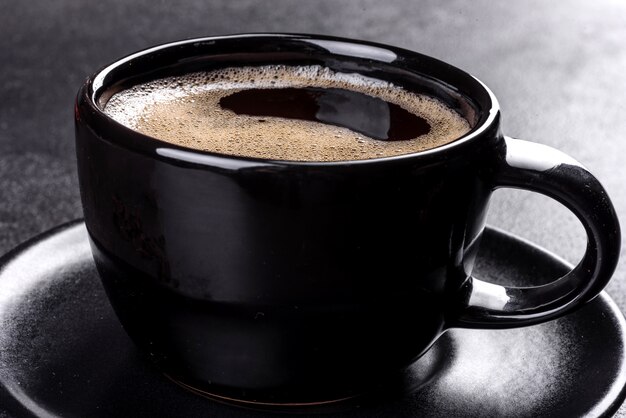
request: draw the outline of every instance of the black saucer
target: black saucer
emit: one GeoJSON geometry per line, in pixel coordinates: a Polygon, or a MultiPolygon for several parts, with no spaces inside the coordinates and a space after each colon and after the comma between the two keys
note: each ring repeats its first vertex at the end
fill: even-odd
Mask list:
{"type": "MultiPolygon", "coordinates": [[[[20,246],[0,259],[0,417],[42,416],[85,417],[183,417],[206,416],[233,417],[262,416],[266,414],[217,403],[183,389],[153,369],[136,351],[115,318],[95,272],[83,222],[78,221],[55,229],[20,246]]],[[[603,294],[578,312],[543,325],[511,330],[451,330],[441,340],[384,394],[363,399],[334,415],[350,417],[488,416],[525,417],[550,416],[611,416],[626,396],[624,318],[610,298],[603,294]]],[[[500,231],[489,229],[485,233],[475,271],[478,276],[494,282],[506,276],[511,284],[535,284],[553,279],[568,269],[568,265],[555,256],[526,242],[500,231]]]]}

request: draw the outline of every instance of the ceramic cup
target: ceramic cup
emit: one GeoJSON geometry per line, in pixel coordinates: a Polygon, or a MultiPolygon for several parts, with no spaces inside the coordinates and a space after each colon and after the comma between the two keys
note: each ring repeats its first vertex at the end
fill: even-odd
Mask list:
{"type": "Polygon", "coordinates": [[[450,327],[501,328],[538,324],[570,312],[598,295],[615,270],[620,248],[620,230],[612,203],[598,180],[577,161],[548,146],[502,136],[498,103],[492,92],[474,77],[450,65],[418,53],[379,44],[314,35],[258,34],[193,39],[154,47],[121,59],[91,76],[79,90],[76,105],[76,150],[84,215],[97,267],[110,301],[127,333],[147,356],[171,378],[221,398],[261,404],[301,404],[330,401],[356,394],[412,364],[450,327]],[[422,152],[392,157],[337,162],[299,162],[246,158],[182,148],[136,132],[112,120],[101,110],[112,94],[124,88],[160,77],[223,67],[276,64],[323,65],[337,72],[356,72],[410,88],[416,87],[443,101],[470,121],[473,129],[455,142],[422,152]],[[522,288],[503,287],[471,276],[491,194],[499,187],[521,188],[550,196],[574,212],[584,226],[589,240],[583,259],[570,273],[545,286],[522,288]]]}

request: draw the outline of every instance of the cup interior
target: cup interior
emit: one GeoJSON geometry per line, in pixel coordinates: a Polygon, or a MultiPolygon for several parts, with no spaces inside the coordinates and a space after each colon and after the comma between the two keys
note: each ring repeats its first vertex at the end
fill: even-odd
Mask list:
{"type": "Polygon", "coordinates": [[[111,96],[120,91],[139,84],[162,78],[229,67],[273,65],[278,64],[296,66],[319,65],[337,72],[354,73],[390,82],[411,91],[437,98],[466,119],[472,128],[469,132],[449,145],[470,140],[494,121],[498,106],[495,98],[485,85],[475,78],[463,71],[439,60],[414,52],[380,44],[321,36],[281,34],[250,34],[194,39],[171,43],[144,50],[126,57],[102,69],[86,82],[86,95],[95,113],[112,123],[116,123],[102,112],[111,96]]]}

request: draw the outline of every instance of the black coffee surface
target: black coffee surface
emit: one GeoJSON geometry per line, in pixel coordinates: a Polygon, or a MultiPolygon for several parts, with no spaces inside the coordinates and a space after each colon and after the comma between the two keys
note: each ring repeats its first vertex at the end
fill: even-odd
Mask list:
{"type": "Polygon", "coordinates": [[[408,140],[430,133],[431,127],[426,119],[410,112],[398,105],[367,94],[340,88],[326,88],[304,87],[300,88],[263,89],[258,88],[239,91],[220,99],[220,106],[237,114],[260,117],[273,117],[314,121],[343,127],[377,140],[392,141],[401,141],[408,140]]]}
{"type": "Polygon", "coordinates": [[[234,67],[150,81],[115,94],[105,106],[104,112],[124,125],[165,142],[192,149],[233,156],[292,161],[345,161],[369,159],[414,153],[445,145],[461,137],[470,130],[469,122],[438,99],[405,89],[389,82],[355,73],[340,73],[321,66],[299,66],[271,65],[258,67],[234,67]]]}

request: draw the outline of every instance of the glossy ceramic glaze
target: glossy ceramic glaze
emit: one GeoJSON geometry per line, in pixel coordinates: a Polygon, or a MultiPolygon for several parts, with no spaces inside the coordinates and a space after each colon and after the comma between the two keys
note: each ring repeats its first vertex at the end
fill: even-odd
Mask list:
{"type": "MultiPolygon", "coordinates": [[[[74,222],[35,238],[0,259],[0,404],[0,416],[15,418],[48,417],[208,417],[257,418],[277,415],[223,405],[182,389],[145,361],[125,334],[107,300],[92,259],[87,232],[82,222],[74,222]]],[[[626,395],[625,329],[623,317],[608,295],[603,294],[579,311],[545,324],[524,328],[494,331],[487,330],[453,329],[442,335],[429,351],[403,373],[391,380],[376,382],[373,392],[345,403],[310,407],[282,406],[290,412],[326,412],[322,416],[335,418],[366,417],[525,417],[611,417],[626,395]]],[[[549,282],[571,268],[556,256],[505,233],[486,228],[476,262],[475,273],[494,282],[503,281],[520,286],[533,286],[549,282]]],[[[312,389],[323,392],[327,381],[312,389]]],[[[374,363],[373,359],[361,365],[366,370],[374,363]]]]}
{"type": "Polygon", "coordinates": [[[619,252],[619,226],[612,205],[598,181],[574,160],[548,147],[502,137],[496,99],[482,83],[458,69],[423,55],[387,46],[325,37],[269,34],[199,39],[166,45],[134,54],[98,72],[79,91],[76,109],[76,144],[82,201],[94,257],[111,303],[129,335],[166,373],[194,387],[252,401],[290,403],[325,401],[353,395],[413,363],[448,327],[507,327],[541,322],[566,313],[597,295],[612,275],[619,252]],[[328,163],[289,162],[238,158],[180,148],[134,132],[105,117],[100,108],[113,91],[162,76],[234,65],[262,65],[270,63],[323,65],[340,72],[359,72],[437,96],[474,123],[471,133],[451,144],[417,154],[369,160],[328,163]],[[550,195],[565,204],[581,218],[589,236],[588,250],[581,264],[570,274],[543,288],[512,289],[472,279],[471,274],[491,192],[498,187],[521,187],[550,195]]]}

